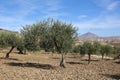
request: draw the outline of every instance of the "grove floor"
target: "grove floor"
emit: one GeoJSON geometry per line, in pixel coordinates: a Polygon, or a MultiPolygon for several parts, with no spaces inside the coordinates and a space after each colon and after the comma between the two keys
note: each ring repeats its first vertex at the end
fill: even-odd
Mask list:
{"type": "Polygon", "coordinates": [[[66,56],[66,60],[65,58],[66,64],[66,68],[63,68],[59,67],[59,64],[61,55],[57,54],[51,55],[53,54],[48,54],[40,52],[36,52],[32,53],[28,53],[27,55],[22,55],[14,53],[11,53],[9,59],[4,59],[5,53],[0,53],[0,80],[120,80],[120,60],[107,60],[109,59],[102,60],[98,58],[92,57],[92,60],[90,64],[88,64],[87,60],[87,56],[86,56],[82,58],[73,56],[74,55],[68,54],[66,56]]]}

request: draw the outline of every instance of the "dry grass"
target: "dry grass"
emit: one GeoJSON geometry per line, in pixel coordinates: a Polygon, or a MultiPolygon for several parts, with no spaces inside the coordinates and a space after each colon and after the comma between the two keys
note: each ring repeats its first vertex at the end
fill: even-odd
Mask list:
{"type": "Polygon", "coordinates": [[[93,59],[91,63],[92,64],[87,64],[86,56],[85,58],[84,56],[81,60],[78,56],[76,59],[73,55],[69,55],[69,53],[66,57],[66,68],[63,68],[59,67],[60,57],[60,55],[58,54],[54,54],[52,57],[52,54],[45,54],[44,52],[40,53],[41,52],[35,52],[35,54],[32,52],[31,54],[23,55],[21,55],[13,53],[10,54],[10,58],[8,59],[4,59],[5,54],[4,53],[0,53],[0,80],[119,80],[120,78],[120,61],[108,60],[100,60],[97,58],[91,58],[93,59]]]}

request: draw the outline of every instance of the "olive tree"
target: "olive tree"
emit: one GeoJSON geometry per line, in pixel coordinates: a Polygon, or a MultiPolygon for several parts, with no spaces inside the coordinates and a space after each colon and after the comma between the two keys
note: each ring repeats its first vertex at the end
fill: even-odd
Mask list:
{"type": "Polygon", "coordinates": [[[96,54],[100,53],[100,49],[101,45],[100,42],[95,41],[94,43],[93,41],[94,50],[95,54],[96,54]]]}
{"type": "Polygon", "coordinates": [[[120,59],[120,47],[118,46],[114,46],[113,48],[113,52],[115,56],[114,59],[120,59]]]}
{"type": "Polygon", "coordinates": [[[112,52],[112,47],[109,45],[101,45],[100,54],[101,52],[102,58],[103,59],[105,55],[107,55],[112,52]]]}
{"type": "Polygon", "coordinates": [[[71,24],[64,23],[60,21],[51,19],[46,19],[48,20],[41,21],[35,24],[31,25],[27,25],[24,27],[23,28],[21,31],[22,35],[23,34],[25,41],[25,45],[28,50],[36,50],[37,46],[38,47],[45,50],[46,51],[54,51],[52,50],[59,52],[57,53],[61,53],[62,57],[61,58],[60,65],[61,67],[65,67],[65,64],[64,53],[70,52],[69,51],[72,47],[72,45],[76,36],[77,32],[76,34],[77,29],[71,24]]]}
{"type": "Polygon", "coordinates": [[[24,46],[23,40],[20,34],[11,32],[3,32],[1,33],[0,34],[0,47],[4,48],[6,47],[10,47],[12,48],[8,51],[10,52],[7,52],[5,57],[8,58],[9,58],[9,56],[12,51],[15,47],[20,49],[17,49],[21,52],[19,53],[23,53],[22,50],[23,52],[22,48],[24,48],[23,44],[24,46]]]}
{"type": "Polygon", "coordinates": [[[92,43],[88,41],[84,42],[80,49],[80,54],[84,55],[87,54],[88,56],[88,65],[91,61],[91,54],[94,54],[95,52],[95,51],[94,47],[92,43]]]}
{"type": "Polygon", "coordinates": [[[58,21],[54,21],[53,26],[51,28],[51,32],[50,30],[52,40],[54,44],[55,48],[55,50],[59,53],[61,53],[61,58],[60,65],[61,67],[65,67],[65,58],[64,54],[70,51],[71,48],[72,50],[72,45],[74,41],[75,37],[76,39],[77,32],[76,34],[77,29],[75,27],[74,28],[72,24],[69,24],[61,22],[57,20],[58,21]]]}
{"type": "Polygon", "coordinates": [[[11,48],[8,53],[7,52],[5,57],[8,58],[9,58],[9,55],[12,51],[17,45],[17,41],[18,39],[16,35],[17,34],[11,33],[7,35],[5,39],[7,43],[11,48]]]}

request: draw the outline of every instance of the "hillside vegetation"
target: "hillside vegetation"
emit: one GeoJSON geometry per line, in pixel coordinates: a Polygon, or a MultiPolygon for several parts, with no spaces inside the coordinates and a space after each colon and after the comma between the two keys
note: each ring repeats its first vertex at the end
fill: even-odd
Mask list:
{"type": "Polygon", "coordinates": [[[20,34],[18,32],[7,30],[0,28],[0,33],[4,33],[2,32],[9,33],[13,33],[20,34]]]}

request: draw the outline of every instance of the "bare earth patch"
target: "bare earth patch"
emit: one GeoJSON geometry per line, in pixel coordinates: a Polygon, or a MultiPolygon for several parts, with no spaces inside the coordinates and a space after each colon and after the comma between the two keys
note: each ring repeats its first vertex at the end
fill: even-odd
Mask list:
{"type": "Polygon", "coordinates": [[[63,68],[59,67],[60,57],[62,57],[58,54],[54,54],[53,56],[50,54],[32,54],[22,55],[11,53],[9,59],[4,59],[5,54],[1,53],[0,54],[0,80],[120,80],[120,62],[118,59],[117,61],[111,60],[101,60],[98,58],[91,58],[93,59],[90,64],[87,64],[87,57],[85,57],[81,59],[77,57],[75,59],[73,55],[66,55],[66,68],[63,68]]]}

